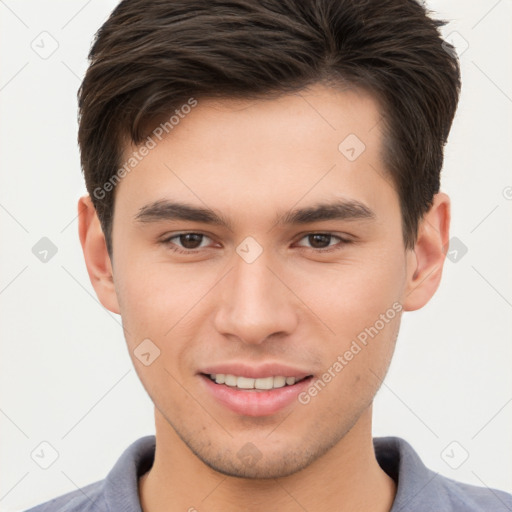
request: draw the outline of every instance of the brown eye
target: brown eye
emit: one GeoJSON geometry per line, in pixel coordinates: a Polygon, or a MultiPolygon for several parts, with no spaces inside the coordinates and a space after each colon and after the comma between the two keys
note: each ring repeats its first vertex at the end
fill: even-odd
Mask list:
{"type": "Polygon", "coordinates": [[[326,234],[310,234],[312,235],[308,235],[308,240],[312,247],[315,248],[324,248],[329,246],[332,238],[332,235],[326,234]]]}
{"type": "Polygon", "coordinates": [[[298,246],[310,249],[315,249],[319,252],[326,252],[338,249],[342,249],[345,245],[352,243],[352,241],[330,233],[311,233],[304,236],[298,241],[298,246]]]}
{"type": "Polygon", "coordinates": [[[178,234],[168,237],[160,242],[174,251],[184,253],[207,247],[211,241],[210,237],[200,233],[190,232],[187,232],[178,234]]]}
{"type": "Polygon", "coordinates": [[[203,239],[204,235],[197,233],[186,233],[178,236],[179,241],[183,248],[190,249],[194,249],[199,248],[203,239]]]}

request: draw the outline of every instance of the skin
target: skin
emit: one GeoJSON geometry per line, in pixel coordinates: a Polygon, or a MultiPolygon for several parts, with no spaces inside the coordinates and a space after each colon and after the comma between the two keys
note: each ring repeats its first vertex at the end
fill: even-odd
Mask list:
{"type": "MultiPolygon", "coordinates": [[[[397,486],[376,462],[371,439],[372,401],[390,365],[402,313],[398,314],[306,405],[295,402],[277,413],[258,417],[233,413],[207,394],[197,370],[212,363],[241,362],[256,364],[268,361],[285,363],[319,377],[348,349],[357,335],[373,324],[397,301],[406,312],[423,307],[439,286],[449,234],[450,200],[440,192],[420,225],[414,250],[404,250],[398,196],[382,164],[382,135],[378,102],[364,92],[315,86],[296,94],[258,101],[202,100],[117,186],[113,227],[113,261],[109,259],[102,230],[89,196],[79,198],[79,232],[89,276],[102,305],[122,317],[126,340],[135,368],[155,406],[157,448],[153,467],[138,483],[144,512],[196,510],[202,511],[315,510],[389,511],[397,486]],[[376,213],[373,219],[322,220],[300,225],[277,225],[277,213],[341,199],[359,200],[376,213]],[[134,219],[142,207],[162,198],[213,209],[231,222],[230,228],[195,221],[169,220],[142,223],[134,219]],[[184,241],[178,237],[165,244],[162,240],[182,231],[206,234],[195,253],[179,254],[170,250],[184,241]],[[367,145],[363,153],[351,163],[337,148],[351,132],[367,145]],[[142,365],[133,351],[147,337],[160,349],[160,356],[149,366],[142,365]],[[264,251],[253,263],[247,263],[235,250],[248,235],[254,238],[264,251]],[[261,454],[257,464],[249,464],[236,453],[250,442],[261,454]],[[332,233],[324,245],[316,246],[307,233],[332,233]],[[336,236],[349,238],[353,243],[342,243],[336,236]],[[322,254],[325,245],[334,250],[322,254]]],[[[126,146],[126,156],[135,148],[126,146]]]]}

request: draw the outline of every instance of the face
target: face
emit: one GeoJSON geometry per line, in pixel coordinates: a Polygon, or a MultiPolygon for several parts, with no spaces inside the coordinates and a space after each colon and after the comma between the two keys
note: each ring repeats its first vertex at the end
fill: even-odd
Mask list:
{"type": "MultiPolygon", "coordinates": [[[[270,100],[246,101],[201,101],[117,185],[113,226],[113,275],[117,301],[133,363],[156,408],[157,420],[173,431],[205,464],[225,474],[253,477],[280,477],[304,468],[334,447],[368,410],[389,365],[397,335],[408,274],[409,252],[404,249],[398,196],[381,162],[382,136],[378,104],[369,96],[354,90],[342,91],[316,86],[297,94],[270,100]]],[[[126,148],[126,159],[135,148],[126,148]]]]}

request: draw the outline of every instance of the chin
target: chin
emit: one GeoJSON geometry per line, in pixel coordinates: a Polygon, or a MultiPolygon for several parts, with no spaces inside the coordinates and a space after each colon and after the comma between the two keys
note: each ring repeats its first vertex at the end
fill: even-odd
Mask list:
{"type": "Polygon", "coordinates": [[[268,456],[262,455],[260,459],[246,460],[240,460],[236,455],[229,459],[224,456],[220,459],[206,458],[196,454],[202,461],[206,465],[218,473],[235,478],[257,480],[266,480],[284,477],[294,474],[308,466],[315,457],[307,458],[290,458],[289,454],[275,454],[270,461],[268,456]]]}

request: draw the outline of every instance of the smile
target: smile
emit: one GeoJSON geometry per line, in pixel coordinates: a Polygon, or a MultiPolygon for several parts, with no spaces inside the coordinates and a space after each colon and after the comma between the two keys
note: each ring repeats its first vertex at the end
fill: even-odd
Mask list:
{"type": "Polygon", "coordinates": [[[310,375],[284,376],[280,375],[255,378],[230,374],[208,372],[199,374],[204,389],[207,393],[220,407],[229,409],[237,415],[250,416],[266,416],[275,414],[298,403],[298,395],[308,387],[314,376],[310,375]]]}
{"type": "Polygon", "coordinates": [[[207,376],[217,384],[245,390],[268,390],[281,388],[287,386],[291,386],[304,379],[303,378],[297,377],[272,376],[261,378],[251,378],[242,376],[238,376],[230,374],[208,374],[207,376]]]}

